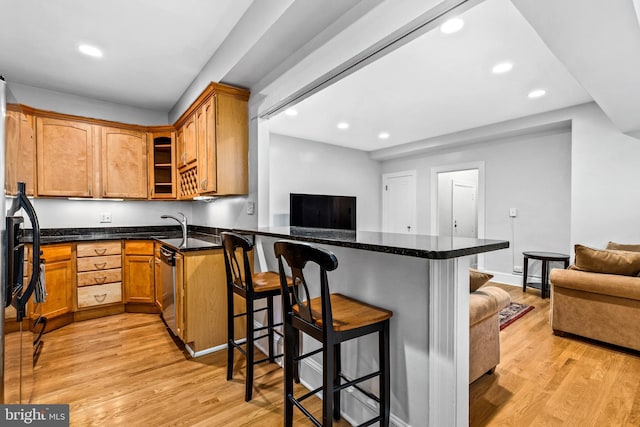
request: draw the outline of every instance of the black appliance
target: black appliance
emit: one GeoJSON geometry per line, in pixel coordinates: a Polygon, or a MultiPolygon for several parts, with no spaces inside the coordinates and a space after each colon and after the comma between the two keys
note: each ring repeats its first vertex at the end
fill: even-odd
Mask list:
{"type": "Polygon", "coordinates": [[[349,230],[356,231],[356,197],[346,196],[308,194],[290,193],[290,226],[317,228],[349,230]]]}
{"type": "Polygon", "coordinates": [[[4,322],[15,320],[19,328],[17,332],[13,332],[5,335],[4,356],[5,367],[4,372],[3,403],[29,403],[33,368],[43,346],[42,336],[46,326],[46,318],[39,315],[41,306],[47,296],[44,284],[40,246],[40,229],[36,212],[26,195],[25,183],[19,181],[17,194],[6,214],[5,248],[4,261],[5,268],[4,275],[5,279],[3,292],[4,298],[4,308],[14,307],[15,319],[4,318],[4,322]],[[22,209],[25,213],[32,227],[32,252],[31,269],[28,282],[24,282],[25,249],[23,225],[25,221],[24,217],[18,214],[22,209]],[[26,305],[31,300],[31,320],[26,305]],[[30,332],[25,326],[29,324],[28,320],[33,321],[30,332]]]}

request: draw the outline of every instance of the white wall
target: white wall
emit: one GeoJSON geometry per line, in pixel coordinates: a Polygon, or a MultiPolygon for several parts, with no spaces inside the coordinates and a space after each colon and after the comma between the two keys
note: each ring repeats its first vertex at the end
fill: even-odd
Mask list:
{"type": "Polygon", "coordinates": [[[617,129],[596,104],[589,104],[579,109],[573,120],[572,155],[571,244],[578,243],[601,248],[610,240],[619,242],[640,243],[640,140],[623,134],[617,129]]]}
{"type": "MultiPolygon", "coordinates": [[[[38,216],[39,223],[41,228],[115,227],[156,225],[178,225],[175,221],[167,219],[161,219],[160,215],[167,214],[174,215],[178,212],[183,212],[187,217],[189,224],[194,224],[194,202],[158,201],[125,201],[87,200],[76,200],[45,198],[31,199],[38,216]],[[111,213],[112,223],[100,223],[100,216],[102,212],[111,213]]],[[[11,204],[11,199],[7,199],[7,206],[11,204]]]]}
{"type": "Polygon", "coordinates": [[[514,265],[522,265],[522,250],[534,250],[568,252],[570,245],[571,179],[571,144],[570,133],[557,131],[495,140],[475,144],[460,148],[438,150],[431,153],[384,161],[381,172],[386,173],[416,168],[418,194],[417,207],[418,217],[417,228],[419,234],[430,234],[431,210],[430,204],[431,168],[443,166],[481,161],[485,161],[485,238],[510,240],[511,248],[485,254],[484,269],[511,274],[514,265]],[[518,208],[519,216],[514,219],[509,219],[509,207],[518,208]]]}
{"type": "Polygon", "coordinates": [[[17,101],[22,104],[39,109],[86,117],[147,126],[156,125],[166,125],[168,121],[168,114],[164,111],[151,110],[133,107],[84,97],[10,82],[9,86],[17,101]]]}
{"type": "Polygon", "coordinates": [[[376,161],[371,160],[366,152],[271,133],[270,138],[270,207],[271,225],[289,225],[289,193],[306,193],[357,196],[357,230],[379,231],[381,218],[381,192],[380,185],[381,179],[380,164],[376,161]]]}

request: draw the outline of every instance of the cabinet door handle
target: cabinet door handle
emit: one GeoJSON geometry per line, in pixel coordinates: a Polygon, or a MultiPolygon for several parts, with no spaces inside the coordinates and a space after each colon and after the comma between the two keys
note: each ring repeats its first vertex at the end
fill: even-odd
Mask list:
{"type": "Polygon", "coordinates": [[[106,282],[107,276],[100,276],[102,277],[97,277],[94,279],[96,283],[100,284],[104,284],[106,282]]]}
{"type": "Polygon", "coordinates": [[[98,263],[94,263],[94,266],[98,269],[104,269],[108,263],[104,262],[99,264],[98,263]]]}
{"type": "Polygon", "coordinates": [[[94,297],[98,303],[101,303],[105,301],[107,295],[106,293],[98,295],[94,294],[94,297]]]}
{"type": "Polygon", "coordinates": [[[94,249],[95,253],[98,255],[104,255],[106,252],[106,248],[102,248],[100,249],[94,249]]]}

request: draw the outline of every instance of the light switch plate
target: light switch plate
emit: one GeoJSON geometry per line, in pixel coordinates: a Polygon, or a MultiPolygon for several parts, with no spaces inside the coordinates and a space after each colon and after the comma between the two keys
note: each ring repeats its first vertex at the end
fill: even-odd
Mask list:
{"type": "Polygon", "coordinates": [[[517,208],[510,208],[509,211],[509,216],[512,217],[517,217],[517,208]]]}

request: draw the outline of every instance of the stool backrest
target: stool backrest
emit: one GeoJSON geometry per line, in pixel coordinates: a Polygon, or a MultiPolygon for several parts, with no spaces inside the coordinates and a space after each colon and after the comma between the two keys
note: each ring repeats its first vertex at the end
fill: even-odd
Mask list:
{"type": "Polygon", "coordinates": [[[320,292],[322,307],[314,307],[316,311],[320,308],[322,315],[322,325],[333,325],[331,310],[330,293],[328,284],[327,271],[334,271],[338,266],[338,261],[334,254],[326,250],[305,243],[285,241],[279,241],[274,244],[275,255],[278,260],[280,280],[283,299],[283,308],[285,315],[293,313],[292,306],[297,304],[299,309],[299,317],[312,326],[316,323],[310,302],[312,298],[310,294],[308,284],[304,276],[303,271],[309,261],[320,266],[320,292]],[[295,286],[288,287],[286,273],[284,267],[284,261],[291,268],[291,278],[295,286]]]}
{"type": "Polygon", "coordinates": [[[253,288],[251,269],[247,253],[253,248],[253,243],[248,237],[232,232],[222,232],[221,237],[223,248],[227,281],[227,285],[230,290],[235,287],[245,292],[252,292],[253,288]],[[238,260],[238,256],[241,256],[241,261],[238,260]]]}

